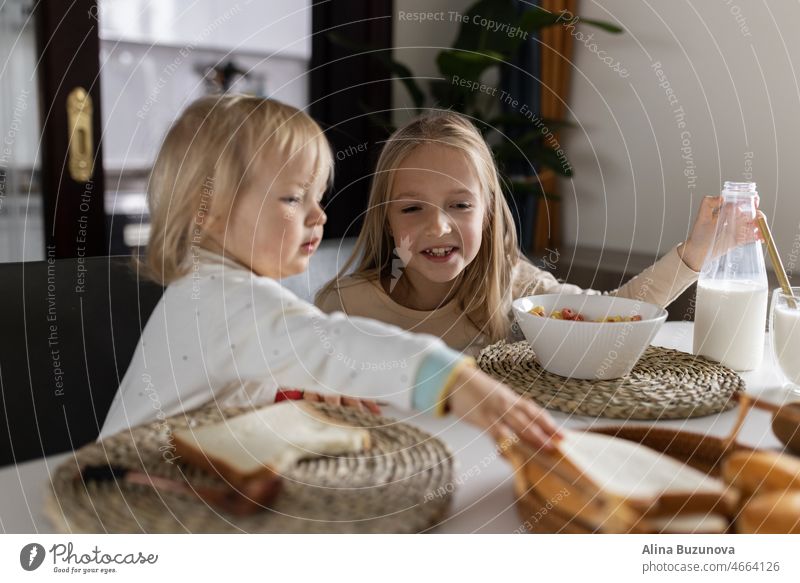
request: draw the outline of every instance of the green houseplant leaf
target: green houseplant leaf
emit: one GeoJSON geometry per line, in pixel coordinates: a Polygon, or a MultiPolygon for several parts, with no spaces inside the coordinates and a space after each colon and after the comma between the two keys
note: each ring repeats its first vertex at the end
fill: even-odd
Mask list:
{"type": "Polygon", "coordinates": [[[621,27],[609,22],[586,18],[578,17],[577,22],[593,26],[600,29],[612,34],[619,34],[624,32],[624,29],[621,27]]]}
{"type": "Polygon", "coordinates": [[[478,81],[483,73],[489,68],[500,64],[503,60],[503,55],[495,51],[471,52],[451,49],[440,52],[437,58],[437,64],[440,72],[447,77],[455,77],[472,81],[478,81]]]}
{"type": "Polygon", "coordinates": [[[525,165],[540,165],[551,169],[561,176],[569,177],[573,175],[572,168],[563,151],[560,156],[553,147],[547,143],[540,131],[534,130],[526,133],[513,141],[505,140],[494,147],[495,158],[506,166],[517,163],[525,165]]]}

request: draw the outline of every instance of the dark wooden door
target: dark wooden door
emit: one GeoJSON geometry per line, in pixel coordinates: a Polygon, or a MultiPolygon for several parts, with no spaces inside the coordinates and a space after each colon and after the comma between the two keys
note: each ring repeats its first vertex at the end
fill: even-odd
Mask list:
{"type": "Polygon", "coordinates": [[[47,258],[87,257],[108,254],[104,204],[104,182],[101,141],[100,83],[99,68],[98,12],[95,0],[72,0],[68,2],[36,2],[33,15],[37,26],[39,98],[42,127],[40,147],[42,161],[41,176],[47,258]]]}
{"type": "Polygon", "coordinates": [[[367,205],[371,175],[383,142],[389,134],[376,120],[390,123],[392,77],[377,60],[334,42],[337,36],[359,46],[390,52],[392,45],[393,0],[352,0],[345,2],[319,0],[314,2],[312,13],[313,41],[310,73],[311,87],[310,113],[322,124],[335,153],[335,183],[325,210],[329,218],[324,232],[327,238],[358,235],[367,205]]]}

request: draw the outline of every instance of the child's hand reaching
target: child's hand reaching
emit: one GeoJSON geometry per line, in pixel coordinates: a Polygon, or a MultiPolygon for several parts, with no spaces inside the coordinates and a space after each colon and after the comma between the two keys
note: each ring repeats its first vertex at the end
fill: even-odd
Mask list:
{"type": "Polygon", "coordinates": [[[304,394],[304,400],[315,402],[324,402],[330,405],[336,405],[355,408],[360,411],[368,411],[375,414],[381,414],[380,406],[375,401],[368,399],[347,396],[335,394],[320,394],[306,391],[304,394]]]}
{"type": "Polygon", "coordinates": [[[312,402],[324,402],[330,405],[344,406],[356,408],[360,411],[368,411],[375,414],[381,413],[378,403],[372,400],[335,394],[323,394],[295,389],[283,389],[278,391],[275,402],[279,402],[285,400],[304,400],[312,402]]]}
{"type": "Polygon", "coordinates": [[[467,421],[490,432],[498,443],[502,443],[517,436],[535,448],[552,449],[554,440],[559,440],[561,436],[553,421],[547,413],[531,401],[518,395],[508,387],[471,366],[463,366],[456,372],[457,376],[450,389],[448,403],[452,412],[467,421]]]}
{"type": "MultiPolygon", "coordinates": [[[[678,253],[686,264],[694,271],[700,271],[710,248],[714,240],[714,236],[722,200],[722,196],[705,196],[702,201],[696,218],[688,239],[679,246],[678,253]]],[[[745,229],[735,235],[730,241],[722,242],[719,249],[715,250],[715,256],[721,255],[737,245],[748,243],[761,239],[756,218],[752,219],[745,229]]],[[[758,207],[759,199],[756,195],[756,207],[758,207]]],[[[757,210],[757,216],[764,214],[757,210]]]]}

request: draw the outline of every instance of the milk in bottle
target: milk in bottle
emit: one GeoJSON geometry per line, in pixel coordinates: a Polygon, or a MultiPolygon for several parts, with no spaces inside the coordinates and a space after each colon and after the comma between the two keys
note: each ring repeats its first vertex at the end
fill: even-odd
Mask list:
{"type": "Polygon", "coordinates": [[[760,240],[742,243],[748,240],[746,231],[752,231],[756,214],[755,183],[740,183],[726,182],[723,188],[714,241],[699,276],[697,287],[694,333],[694,353],[710,358],[738,371],[752,370],[758,367],[763,357],[768,297],[768,285],[760,240]]]}

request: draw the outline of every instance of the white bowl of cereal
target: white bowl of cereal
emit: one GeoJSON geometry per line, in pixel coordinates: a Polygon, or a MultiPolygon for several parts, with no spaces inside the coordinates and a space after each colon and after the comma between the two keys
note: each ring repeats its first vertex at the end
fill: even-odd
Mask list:
{"type": "Polygon", "coordinates": [[[657,305],[634,300],[609,296],[574,294],[543,294],[516,299],[512,305],[515,318],[542,367],[549,372],[570,378],[603,380],[622,377],[629,373],[650,343],[667,317],[667,311],[657,305]]]}

